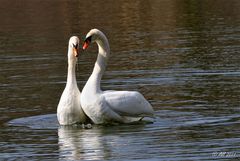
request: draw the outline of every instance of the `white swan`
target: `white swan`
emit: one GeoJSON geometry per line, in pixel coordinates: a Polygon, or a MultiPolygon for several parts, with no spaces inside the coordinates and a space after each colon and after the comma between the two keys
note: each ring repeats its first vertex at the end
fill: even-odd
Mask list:
{"type": "Polygon", "coordinates": [[[66,87],[65,88],[60,99],[57,109],[57,117],[60,125],[70,125],[78,123],[84,123],[87,119],[87,117],[83,111],[81,107],[80,100],[80,92],[77,85],[76,79],[75,68],[79,52],[79,38],[75,36],[72,36],[69,41],[68,50],[68,70],[66,87]]]}
{"type": "Polygon", "coordinates": [[[123,123],[127,123],[141,120],[144,116],[153,117],[154,113],[153,109],[149,102],[143,97],[143,95],[138,92],[134,91],[102,91],[100,87],[100,82],[105,70],[107,63],[108,58],[110,54],[110,50],[108,41],[106,37],[102,32],[97,29],[93,29],[88,32],[83,47],[84,51],[88,47],[90,43],[96,42],[98,46],[98,56],[92,73],[82,91],[81,98],[81,104],[84,111],[92,121],[96,124],[103,124],[115,122],[123,123]]]}

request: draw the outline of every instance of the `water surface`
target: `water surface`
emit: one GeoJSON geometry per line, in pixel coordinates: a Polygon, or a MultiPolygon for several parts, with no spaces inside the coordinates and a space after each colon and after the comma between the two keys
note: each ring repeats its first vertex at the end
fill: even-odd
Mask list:
{"type": "MultiPolygon", "coordinates": [[[[149,160],[187,160],[240,159],[240,75],[240,2],[236,0],[231,0],[227,3],[222,0],[198,1],[180,0],[166,1],[162,0],[138,1],[84,1],[32,1],[2,1],[0,8],[0,91],[0,159],[28,159],[44,160],[48,159],[73,160],[81,159],[90,160],[101,160],[105,159],[120,160],[144,159],[149,160]],[[58,102],[66,82],[67,62],[67,51],[68,39],[73,35],[78,35],[82,40],[91,28],[98,28],[106,34],[110,42],[111,54],[107,69],[102,81],[102,90],[136,90],[142,93],[153,106],[156,114],[156,121],[152,124],[109,126],[94,126],[90,129],[84,129],[80,127],[59,127],[55,115],[58,102]]],[[[79,88],[82,89],[92,70],[96,58],[97,46],[93,45],[87,52],[80,54],[77,76],[79,88]]]]}

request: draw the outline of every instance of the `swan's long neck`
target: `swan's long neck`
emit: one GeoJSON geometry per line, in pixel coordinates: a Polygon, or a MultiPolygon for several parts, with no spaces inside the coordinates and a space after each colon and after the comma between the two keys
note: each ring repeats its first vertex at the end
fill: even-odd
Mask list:
{"type": "Polygon", "coordinates": [[[66,86],[68,87],[77,86],[76,77],[75,69],[76,65],[76,60],[73,59],[76,59],[72,57],[74,56],[70,56],[74,54],[70,52],[72,52],[73,51],[69,50],[68,53],[68,69],[67,78],[67,82],[66,86]]]}
{"type": "Polygon", "coordinates": [[[102,91],[101,90],[100,85],[101,79],[105,71],[107,63],[108,58],[110,53],[110,49],[109,44],[107,39],[103,34],[100,39],[96,40],[96,42],[98,46],[98,53],[97,62],[96,60],[94,68],[89,80],[91,81],[93,93],[94,92],[98,93],[102,91]]]}

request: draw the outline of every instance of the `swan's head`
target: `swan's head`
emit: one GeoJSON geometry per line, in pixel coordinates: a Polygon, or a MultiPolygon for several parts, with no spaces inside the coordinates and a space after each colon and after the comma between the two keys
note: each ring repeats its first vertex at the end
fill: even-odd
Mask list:
{"type": "Polygon", "coordinates": [[[69,41],[69,48],[71,52],[69,53],[72,54],[68,56],[72,57],[73,56],[78,57],[79,53],[79,38],[76,36],[72,36],[69,41]]]}
{"type": "Polygon", "coordinates": [[[84,42],[83,49],[83,50],[87,49],[90,44],[96,42],[100,40],[101,41],[105,41],[103,40],[107,41],[107,39],[105,35],[100,30],[96,29],[91,29],[87,34],[84,42]]]}

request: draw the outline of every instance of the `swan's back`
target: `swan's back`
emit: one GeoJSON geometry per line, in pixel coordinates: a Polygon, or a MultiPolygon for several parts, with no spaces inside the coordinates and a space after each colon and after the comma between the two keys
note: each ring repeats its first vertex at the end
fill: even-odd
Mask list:
{"type": "Polygon", "coordinates": [[[140,116],[153,116],[154,112],[152,107],[148,101],[143,97],[143,95],[138,92],[134,91],[107,91],[103,93],[103,95],[107,103],[113,111],[114,111],[123,116],[131,116],[135,117],[140,116]]]}

